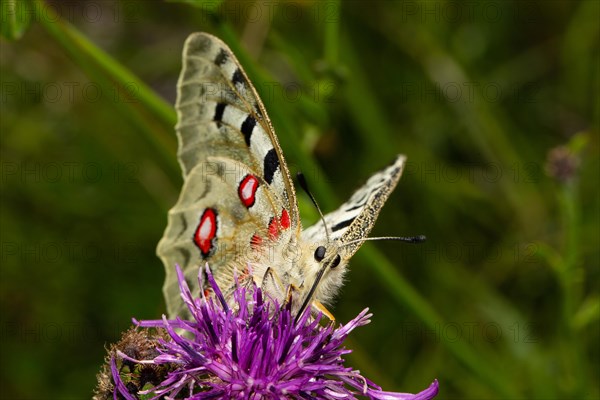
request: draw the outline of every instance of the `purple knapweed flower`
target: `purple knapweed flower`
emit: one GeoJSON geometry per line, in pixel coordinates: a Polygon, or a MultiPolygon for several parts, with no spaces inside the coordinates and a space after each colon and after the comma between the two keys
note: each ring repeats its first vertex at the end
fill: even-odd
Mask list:
{"type": "MultiPolygon", "coordinates": [[[[138,392],[146,398],[168,398],[205,399],[210,398],[283,399],[353,399],[356,395],[376,399],[426,400],[435,397],[438,391],[437,379],[426,389],[417,394],[386,392],[351,368],[345,366],[342,356],[352,351],[343,347],[343,341],[356,327],[368,324],[372,315],[365,309],[349,323],[334,328],[333,322],[324,326],[320,322],[321,316],[313,317],[306,311],[296,322],[289,303],[282,307],[254,285],[247,287],[237,286],[233,294],[236,308],[231,310],[207,266],[207,276],[215,296],[193,298],[181,269],[176,267],[182,296],[192,316],[191,321],[179,318],[137,322],[140,327],[165,329],[171,338],[158,340],[157,356],[150,360],[136,360],[120,351],[116,354],[127,363],[162,365],[167,364],[172,367],[163,381],[151,388],[138,392]]],[[[114,399],[119,395],[127,399],[136,399],[122,382],[114,357],[111,361],[112,376],[115,383],[114,399]]]]}

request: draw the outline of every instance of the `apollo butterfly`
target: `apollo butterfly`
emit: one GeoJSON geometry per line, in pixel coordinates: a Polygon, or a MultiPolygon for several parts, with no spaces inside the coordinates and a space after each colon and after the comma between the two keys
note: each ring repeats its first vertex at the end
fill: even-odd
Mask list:
{"type": "Polygon", "coordinates": [[[180,264],[190,285],[198,294],[197,275],[200,267],[208,263],[218,284],[226,295],[232,291],[236,274],[239,284],[254,282],[271,296],[282,302],[286,300],[291,289],[293,305],[297,310],[304,299],[313,308],[326,311],[322,305],[330,302],[341,286],[348,262],[371,230],[381,208],[396,185],[403,171],[405,157],[399,154],[392,164],[375,174],[342,205],[311,227],[302,230],[294,186],[271,123],[255,89],[230,49],[219,39],[206,33],[194,33],[187,39],[183,52],[183,66],[178,82],[176,108],[177,114],[178,158],[183,172],[184,182],[178,202],[169,212],[167,228],[156,250],[166,269],[166,280],[163,288],[169,315],[181,315],[185,308],[181,298],[174,266],[180,264]]]}

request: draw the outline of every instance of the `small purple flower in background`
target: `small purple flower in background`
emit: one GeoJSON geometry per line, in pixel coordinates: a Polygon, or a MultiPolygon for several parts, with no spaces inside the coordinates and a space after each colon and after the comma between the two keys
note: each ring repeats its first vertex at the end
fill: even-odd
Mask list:
{"type": "MultiPolygon", "coordinates": [[[[307,311],[295,322],[290,307],[281,307],[255,286],[248,288],[238,286],[233,295],[237,308],[231,310],[207,267],[207,277],[216,296],[193,298],[179,267],[176,267],[182,296],[192,316],[192,320],[168,319],[138,322],[140,327],[166,329],[169,337],[155,339],[157,356],[151,359],[139,360],[119,350],[115,351],[125,364],[166,368],[165,379],[138,392],[146,398],[232,398],[265,399],[297,398],[344,399],[365,396],[372,399],[402,399],[425,400],[434,398],[438,391],[437,379],[426,389],[417,394],[386,392],[351,368],[345,366],[342,356],[352,351],[343,347],[343,341],[356,327],[368,324],[371,316],[366,309],[350,322],[334,328],[333,324],[321,325],[319,316],[313,320],[307,311]]],[[[114,382],[114,398],[137,399],[130,389],[140,387],[124,383],[114,356],[110,361],[110,373],[114,382]]]]}

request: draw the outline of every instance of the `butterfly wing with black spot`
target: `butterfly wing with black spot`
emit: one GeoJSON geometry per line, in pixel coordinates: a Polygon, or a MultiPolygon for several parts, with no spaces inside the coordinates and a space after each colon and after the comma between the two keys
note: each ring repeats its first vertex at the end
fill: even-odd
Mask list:
{"type": "Polygon", "coordinates": [[[219,284],[227,285],[237,264],[231,258],[242,256],[251,250],[250,244],[257,246],[269,241],[290,239],[292,232],[299,232],[300,224],[293,185],[270,121],[256,91],[228,46],[214,36],[204,33],[196,33],[189,36],[184,46],[182,71],[179,78],[176,107],[178,118],[176,129],[179,144],[178,157],[184,175],[184,185],[178,202],[169,212],[168,225],[158,246],[157,253],[165,265],[166,273],[164,291],[169,315],[176,315],[182,307],[174,271],[175,264],[180,264],[193,287],[200,266],[208,262],[219,284]]]}
{"type": "MultiPolygon", "coordinates": [[[[371,176],[366,183],[353,194],[348,201],[343,204],[336,210],[327,214],[324,218],[330,231],[330,240],[338,241],[341,248],[341,255],[346,261],[355,253],[362,244],[361,239],[366,238],[373,227],[380,211],[389,196],[397,184],[402,174],[405,162],[405,156],[399,154],[392,164],[371,176]]],[[[301,235],[302,240],[307,242],[322,243],[326,241],[325,228],[321,220],[314,225],[304,230],[301,235]]]]}

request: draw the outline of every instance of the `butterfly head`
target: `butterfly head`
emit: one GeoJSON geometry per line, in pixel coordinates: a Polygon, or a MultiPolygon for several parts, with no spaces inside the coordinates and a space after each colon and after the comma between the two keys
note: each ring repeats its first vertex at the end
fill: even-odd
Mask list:
{"type": "Polygon", "coordinates": [[[303,271],[303,284],[299,286],[301,294],[299,297],[302,303],[298,303],[299,307],[297,313],[297,319],[307,308],[311,308],[310,304],[316,305],[329,304],[342,285],[348,259],[348,257],[344,257],[343,250],[335,240],[317,244],[312,246],[308,246],[309,251],[304,252],[306,258],[302,262],[303,266],[299,269],[303,271]]]}
{"type": "Polygon", "coordinates": [[[344,276],[347,269],[348,258],[344,256],[343,247],[340,247],[336,241],[332,241],[324,245],[319,245],[315,250],[313,256],[314,262],[318,264],[317,273],[312,284],[318,286],[315,290],[315,299],[324,303],[329,303],[339,290],[343,283],[344,276]]]}
{"type": "Polygon", "coordinates": [[[320,245],[315,249],[314,256],[315,261],[322,264],[322,265],[332,269],[338,267],[341,262],[341,257],[338,250],[337,246],[329,246],[329,252],[327,247],[320,245]]]}

